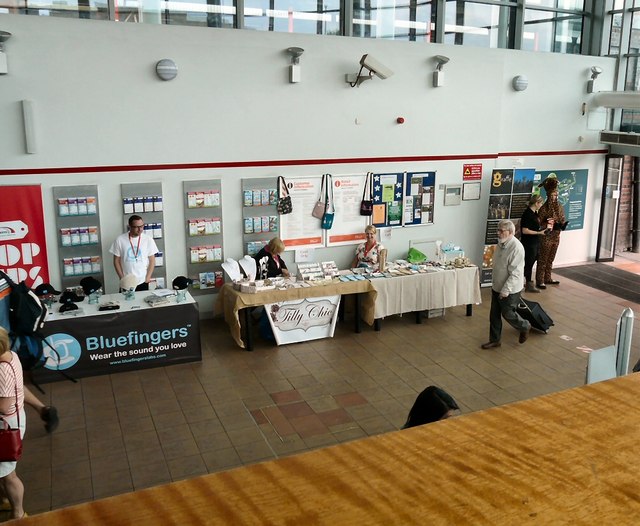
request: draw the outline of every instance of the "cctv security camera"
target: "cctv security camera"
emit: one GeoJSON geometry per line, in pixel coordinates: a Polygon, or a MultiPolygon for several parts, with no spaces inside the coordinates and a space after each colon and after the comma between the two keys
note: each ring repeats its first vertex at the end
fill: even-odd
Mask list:
{"type": "Polygon", "coordinates": [[[360,60],[360,65],[368,70],[375,75],[381,79],[385,79],[393,75],[393,71],[384,65],[372,56],[369,54],[364,54],[360,60]]]}
{"type": "Polygon", "coordinates": [[[299,62],[300,56],[304,53],[304,49],[299,47],[290,47],[286,49],[286,51],[291,57],[292,64],[298,64],[299,62]]]}
{"type": "Polygon", "coordinates": [[[434,57],[437,63],[437,71],[441,71],[443,66],[448,63],[450,59],[448,57],[441,55],[437,55],[434,57]]]}

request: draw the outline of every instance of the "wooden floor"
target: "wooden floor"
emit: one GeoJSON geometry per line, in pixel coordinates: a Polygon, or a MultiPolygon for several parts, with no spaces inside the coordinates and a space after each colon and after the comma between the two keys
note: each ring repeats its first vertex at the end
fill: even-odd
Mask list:
{"type": "MultiPolygon", "coordinates": [[[[338,325],[335,338],[278,347],[257,339],[254,353],[240,351],[221,320],[206,320],[201,323],[203,362],[81,380],[76,384],[67,381],[45,385],[47,403],[56,404],[62,417],[59,430],[47,436],[36,414],[29,413],[24,457],[17,466],[25,487],[26,510],[31,514],[273,459],[400,429],[418,392],[431,383],[446,388],[456,399],[465,414],[583,385],[588,351],[613,344],[616,319],[627,305],[639,316],[640,306],[566,279],[558,286],[550,286],[542,293],[528,296],[544,306],[556,323],[548,334],[533,333],[524,345],[518,345],[518,333],[509,327],[504,328],[502,348],[486,351],[479,348],[488,338],[488,289],[482,290],[484,304],[475,307],[473,317],[466,317],[464,306],[447,310],[445,315],[416,326],[413,316],[387,318],[380,333],[366,326],[361,334],[354,334],[352,319],[338,325]]],[[[631,364],[640,359],[640,323],[635,324],[631,364]]],[[[638,262],[617,260],[631,268],[638,262]]]]}
{"type": "Polygon", "coordinates": [[[25,524],[55,526],[86,524],[187,524],[360,525],[387,524],[446,525],[597,524],[636,525],[640,508],[640,492],[635,465],[640,437],[638,395],[640,391],[640,374],[633,374],[605,382],[584,386],[407,430],[393,432],[303,454],[66,508],[26,519],[25,524]]]}

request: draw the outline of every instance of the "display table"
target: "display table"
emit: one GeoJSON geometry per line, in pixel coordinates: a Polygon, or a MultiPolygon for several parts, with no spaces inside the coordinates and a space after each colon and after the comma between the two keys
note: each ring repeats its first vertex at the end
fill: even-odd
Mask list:
{"type": "Polygon", "coordinates": [[[233,338],[240,347],[250,351],[252,347],[250,308],[278,302],[289,301],[307,298],[354,294],[356,295],[355,331],[360,333],[360,319],[373,326],[374,318],[375,290],[368,280],[361,281],[345,282],[336,281],[328,284],[301,288],[293,288],[282,290],[273,290],[261,292],[254,294],[245,293],[235,290],[229,282],[223,286],[219,293],[214,310],[214,314],[223,313],[233,338]],[[243,324],[245,329],[243,341],[239,313],[242,309],[244,317],[243,324]]]}
{"type": "Polygon", "coordinates": [[[441,309],[461,305],[467,305],[467,314],[471,315],[472,305],[481,303],[478,266],[437,271],[390,278],[381,278],[370,280],[377,293],[375,304],[375,316],[376,320],[392,315],[413,312],[419,313],[434,309],[441,309]]]}
{"type": "Polygon", "coordinates": [[[185,302],[176,303],[176,296],[170,296],[168,305],[151,307],[143,300],[153,292],[135,292],[135,299],[127,302],[122,294],[103,295],[100,299],[100,305],[112,300],[120,303],[120,310],[98,311],[99,304],[89,304],[87,299],[76,304],[82,311],[59,312],[60,303],[54,304],[47,318],[42,332],[55,351],[45,344],[44,353],[48,357],[46,367],[34,370],[34,378],[38,383],[64,379],[55,367],[59,361],[59,369],[75,378],[106,374],[201,360],[198,303],[187,293],[185,302]]]}
{"type": "Polygon", "coordinates": [[[639,374],[581,387],[406,430],[394,432],[289,457],[147,489],[24,518],[20,525],[70,526],[84,524],[270,524],[277,525],[472,524],[507,526],[530,524],[634,524],[640,511],[640,489],[637,478],[637,446],[640,442],[639,374]]]}

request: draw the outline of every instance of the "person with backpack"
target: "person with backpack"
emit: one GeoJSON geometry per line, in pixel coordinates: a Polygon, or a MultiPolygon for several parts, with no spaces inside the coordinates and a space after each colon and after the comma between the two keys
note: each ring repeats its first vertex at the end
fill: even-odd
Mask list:
{"type": "MultiPolygon", "coordinates": [[[[28,371],[40,362],[44,363],[42,356],[43,337],[39,332],[43,325],[47,310],[39,299],[39,295],[30,290],[24,283],[16,284],[4,272],[0,271],[0,328],[4,328],[9,334],[11,348],[18,356],[21,362],[22,369],[28,371]]],[[[55,431],[59,424],[58,410],[53,406],[47,406],[34,395],[31,390],[24,386],[24,401],[36,411],[45,424],[45,430],[49,433],[55,431]]],[[[45,287],[37,287],[38,292],[51,291],[57,292],[48,283],[45,287]]]]}

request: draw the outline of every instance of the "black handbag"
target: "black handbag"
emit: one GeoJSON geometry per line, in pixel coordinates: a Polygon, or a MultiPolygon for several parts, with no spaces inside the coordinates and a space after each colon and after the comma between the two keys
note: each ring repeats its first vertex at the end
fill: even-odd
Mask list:
{"type": "Polygon", "coordinates": [[[333,196],[333,191],[332,178],[331,174],[326,174],[325,187],[325,209],[324,213],[322,217],[321,228],[325,230],[331,229],[334,220],[335,212],[333,196]],[[329,193],[329,188],[332,190],[329,193]]]}
{"type": "Polygon", "coordinates": [[[360,207],[360,215],[365,216],[371,216],[373,211],[372,188],[372,172],[367,172],[364,186],[363,191],[363,195],[360,207]]]}
{"type": "Polygon", "coordinates": [[[20,417],[18,403],[17,376],[11,363],[5,362],[13,369],[15,379],[16,413],[18,424],[18,428],[12,428],[3,418],[2,421],[4,425],[2,429],[0,429],[0,462],[14,462],[20,459],[22,455],[22,440],[19,427],[20,425],[20,417]]]}
{"type": "Polygon", "coordinates": [[[292,203],[291,198],[288,191],[284,177],[280,176],[278,178],[278,201],[276,206],[278,213],[282,215],[289,214],[292,212],[292,203]]]}

